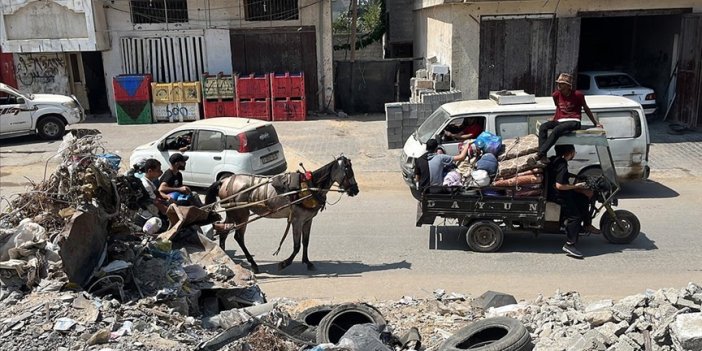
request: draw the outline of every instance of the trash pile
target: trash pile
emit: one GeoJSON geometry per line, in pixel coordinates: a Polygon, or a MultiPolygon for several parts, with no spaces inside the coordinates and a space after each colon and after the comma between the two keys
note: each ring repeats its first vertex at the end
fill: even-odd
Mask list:
{"type": "Polygon", "coordinates": [[[212,224],[218,217],[195,207],[169,206],[170,229],[155,237],[132,221],[145,196],[142,186],[129,177],[119,174],[115,155],[105,154],[97,134],[66,135],[59,154],[62,160],[55,173],[12,201],[8,212],[0,215],[0,350],[37,349],[63,350],[100,349],[143,350],[371,350],[384,351],[453,350],[488,342],[496,349],[531,350],[702,350],[702,287],[691,282],[686,288],[648,291],[616,301],[608,300],[585,304],[576,292],[557,293],[552,297],[518,302],[511,296],[490,291],[477,298],[436,289],[432,298],[403,297],[397,301],[333,304],[324,301],[279,299],[268,301],[252,273],[234,262],[212,239],[212,224]]]}

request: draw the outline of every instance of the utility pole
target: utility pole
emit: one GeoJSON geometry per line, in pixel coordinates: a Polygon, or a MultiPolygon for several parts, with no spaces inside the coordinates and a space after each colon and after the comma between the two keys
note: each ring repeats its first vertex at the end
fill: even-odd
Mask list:
{"type": "Polygon", "coordinates": [[[351,0],[352,2],[351,6],[352,10],[351,33],[351,38],[350,42],[351,47],[350,56],[350,61],[355,63],[355,58],[357,26],[357,0],[351,0]]]}

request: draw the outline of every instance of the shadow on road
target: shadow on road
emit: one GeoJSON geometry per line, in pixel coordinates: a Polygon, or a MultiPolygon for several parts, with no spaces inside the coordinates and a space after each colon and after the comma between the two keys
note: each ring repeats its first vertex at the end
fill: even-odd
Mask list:
{"type": "Polygon", "coordinates": [[[658,182],[650,180],[646,180],[644,181],[637,181],[624,184],[620,192],[616,197],[623,199],[655,198],[671,198],[678,197],[680,194],[667,186],[658,182]]]}
{"type": "MultiPolygon", "coordinates": [[[[48,144],[60,144],[63,140],[53,140],[51,141],[43,140],[37,135],[27,135],[25,136],[21,136],[8,138],[4,139],[0,139],[0,146],[5,147],[17,145],[48,144]]],[[[36,151],[39,152],[44,152],[42,151],[36,151]]],[[[30,153],[29,151],[25,153],[30,153]]]]}
{"type": "MultiPolygon", "coordinates": [[[[401,269],[410,269],[412,264],[404,260],[396,262],[373,265],[374,264],[366,264],[359,261],[327,261],[321,260],[317,261],[313,260],[316,270],[312,271],[307,270],[307,266],[301,262],[301,254],[299,254],[291,265],[282,270],[278,270],[278,263],[281,261],[257,261],[260,273],[266,278],[273,279],[277,279],[299,277],[322,277],[353,276],[368,272],[381,271],[385,271],[401,269]]],[[[234,255],[234,250],[226,250],[227,254],[234,259],[236,263],[240,264],[246,268],[250,269],[248,262],[243,254],[239,255],[234,255]]],[[[282,260],[288,256],[280,256],[282,260]]]]}
{"type": "MultiPolygon", "coordinates": [[[[506,233],[502,247],[498,252],[493,254],[516,252],[525,253],[562,254],[561,248],[565,241],[565,235],[557,234],[541,234],[536,237],[532,234],[526,233],[506,233]]],[[[597,256],[628,251],[649,251],[658,249],[654,241],[650,240],[643,231],[632,243],[623,245],[611,244],[601,235],[580,236],[578,246],[579,250],[587,257],[597,256]]],[[[459,226],[431,226],[429,238],[429,249],[436,250],[451,250],[470,251],[465,239],[466,229],[459,226]]]]}

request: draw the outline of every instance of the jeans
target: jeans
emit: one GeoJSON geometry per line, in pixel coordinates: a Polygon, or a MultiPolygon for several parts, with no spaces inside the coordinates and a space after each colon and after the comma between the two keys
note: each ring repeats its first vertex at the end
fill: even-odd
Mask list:
{"type": "Polygon", "coordinates": [[[565,217],[564,224],[568,242],[574,244],[577,242],[578,236],[583,226],[587,226],[591,224],[592,220],[590,216],[589,208],[590,204],[589,199],[583,194],[571,190],[566,192],[563,196],[563,205],[565,217]]]}
{"type": "Polygon", "coordinates": [[[540,158],[546,156],[550,148],[555,144],[559,137],[575,130],[579,130],[581,127],[581,123],[574,121],[561,122],[555,121],[548,121],[540,125],[538,136],[539,138],[539,149],[538,154],[540,158]],[[549,136],[548,129],[554,129],[549,136]]]}

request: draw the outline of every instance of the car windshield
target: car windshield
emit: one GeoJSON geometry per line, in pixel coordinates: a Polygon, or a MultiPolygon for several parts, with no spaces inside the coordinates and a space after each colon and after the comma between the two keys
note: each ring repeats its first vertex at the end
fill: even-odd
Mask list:
{"type": "Polygon", "coordinates": [[[638,86],[638,84],[629,76],[625,74],[616,74],[614,75],[604,75],[596,76],[595,79],[596,83],[599,88],[629,88],[638,86]]]}
{"type": "Polygon", "coordinates": [[[430,139],[434,137],[437,130],[444,125],[444,124],[451,116],[443,108],[439,108],[427,118],[427,120],[418,128],[416,132],[416,139],[422,143],[426,143],[430,139]]]}
{"type": "Polygon", "coordinates": [[[26,94],[26,95],[22,93],[10,86],[6,85],[4,85],[3,88],[3,90],[7,90],[6,91],[18,96],[32,100],[34,99],[34,96],[31,94],[26,94]]]}

